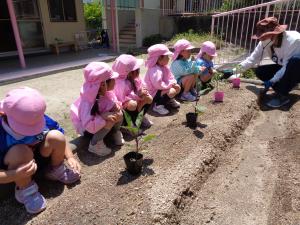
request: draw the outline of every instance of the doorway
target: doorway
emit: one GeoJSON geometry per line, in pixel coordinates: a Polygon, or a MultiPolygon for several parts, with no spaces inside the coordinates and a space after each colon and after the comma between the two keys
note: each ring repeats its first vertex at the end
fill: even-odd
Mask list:
{"type": "MultiPolygon", "coordinates": [[[[42,23],[40,17],[39,9],[37,0],[14,0],[13,3],[20,35],[21,40],[24,51],[31,49],[39,48],[44,48],[44,40],[42,27],[42,23]]],[[[0,53],[15,51],[17,50],[13,31],[8,10],[7,4],[6,0],[0,0],[0,53]]]]}

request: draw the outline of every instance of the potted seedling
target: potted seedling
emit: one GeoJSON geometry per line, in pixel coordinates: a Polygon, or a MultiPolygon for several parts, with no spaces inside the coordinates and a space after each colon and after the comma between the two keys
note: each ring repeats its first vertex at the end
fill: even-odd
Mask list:
{"type": "Polygon", "coordinates": [[[240,71],[240,65],[238,65],[237,64],[236,69],[233,73],[233,75],[235,75],[232,80],[232,84],[233,88],[240,88],[240,77],[239,79],[238,75],[240,71]]]}
{"type": "Polygon", "coordinates": [[[123,128],[128,130],[133,137],[135,142],[135,150],[129,152],[123,156],[126,165],[126,169],[129,173],[133,175],[137,175],[141,173],[143,165],[143,154],[139,152],[142,150],[143,144],[151,140],[156,137],[155,135],[151,134],[144,136],[140,136],[139,133],[143,118],[144,114],[144,110],[142,110],[138,115],[136,120],[134,124],[130,115],[125,111],[123,112],[124,114],[125,119],[127,123],[127,126],[122,126],[123,128]]]}
{"type": "Polygon", "coordinates": [[[200,82],[199,81],[197,76],[196,83],[196,90],[197,94],[196,101],[194,107],[194,112],[190,112],[186,114],[186,116],[187,126],[193,129],[195,129],[197,126],[197,121],[198,115],[204,113],[206,109],[205,107],[198,104],[200,97],[199,93],[201,88],[200,82]]]}
{"type": "Polygon", "coordinates": [[[224,97],[224,93],[223,91],[219,91],[219,81],[221,78],[219,73],[216,73],[215,77],[216,85],[216,92],[214,94],[214,101],[217,102],[223,102],[224,97]]]}

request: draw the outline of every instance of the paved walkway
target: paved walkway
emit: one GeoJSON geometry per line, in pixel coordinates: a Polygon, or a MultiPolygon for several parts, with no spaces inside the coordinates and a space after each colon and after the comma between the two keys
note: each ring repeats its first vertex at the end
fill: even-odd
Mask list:
{"type": "Polygon", "coordinates": [[[21,69],[18,58],[13,58],[5,60],[0,60],[0,85],[10,83],[27,79],[30,79],[54,73],[72,69],[77,69],[83,67],[92,61],[109,61],[113,60],[117,56],[112,51],[105,49],[87,49],[76,53],[74,52],[69,52],[63,53],[58,56],[50,53],[45,55],[28,56],[25,58],[27,66],[27,69],[21,69]]]}

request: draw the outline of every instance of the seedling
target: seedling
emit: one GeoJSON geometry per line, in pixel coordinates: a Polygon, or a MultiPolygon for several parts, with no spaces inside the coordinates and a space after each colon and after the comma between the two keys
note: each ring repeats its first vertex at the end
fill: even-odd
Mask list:
{"type": "Polygon", "coordinates": [[[206,108],[204,106],[198,105],[198,104],[200,97],[199,93],[201,88],[201,84],[198,79],[199,79],[197,76],[196,81],[196,90],[197,94],[196,101],[194,107],[194,113],[188,113],[186,114],[187,126],[194,129],[197,127],[197,118],[199,114],[203,114],[205,112],[206,108]]]}
{"type": "Polygon", "coordinates": [[[130,115],[125,111],[123,111],[125,119],[127,123],[127,126],[122,126],[123,128],[128,130],[132,135],[134,137],[135,143],[135,151],[132,151],[123,156],[125,162],[127,171],[132,175],[136,175],[140,173],[142,169],[143,161],[143,154],[139,153],[142,150],[143,144],[151,140],[157,136],[152,134],[151,134],[144,136],[145,137],[139,135],[144,115],[144,108],[138,115],[134,124],[133,121],[130,115]]]}
{"type": "Polygon", "coordinates": [[[134,124],[131,117],[126,111],[123,112],[124,114],[125,119],[127,123],[127,126],[122,126],[122,128],[127,129],[132,135],[135,141],[135,152],[139,152],[141,149],[144,143],[145,143],[151,140],[157,136],[153,134],[149,134],[145,136],[141,136],[139,135],[140,131],[140,128],[143,120],[144,114],[144,108],[138,115],[134,124]]]}

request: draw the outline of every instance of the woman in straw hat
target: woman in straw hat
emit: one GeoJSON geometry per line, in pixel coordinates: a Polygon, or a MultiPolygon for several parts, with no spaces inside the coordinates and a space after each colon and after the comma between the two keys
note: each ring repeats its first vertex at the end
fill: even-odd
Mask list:
{"type": "Polygon", "coordinates": [[[269,56],[275,64],[263,65],[259,65],[255,72],[257,77],[264,82],[265,88],[267,91],[271,86],[276,94],[271,100],[267,102],[267,105],[272,108],[278,108],[290,102],[288,94],[300,81],[300,76],[298,72],[300,69],[300,34],[296,31],[286,31],[288,25],[280,25],[278,21],[275,17],[269,17],[259,21],[256,25],[256,34],[251,38],[260,40],[259,43],[251,55],[239,64],[239,65],[242,70],[246,70],[252,67],[256,64],[259,64],[262,59],[269,56]]]}

